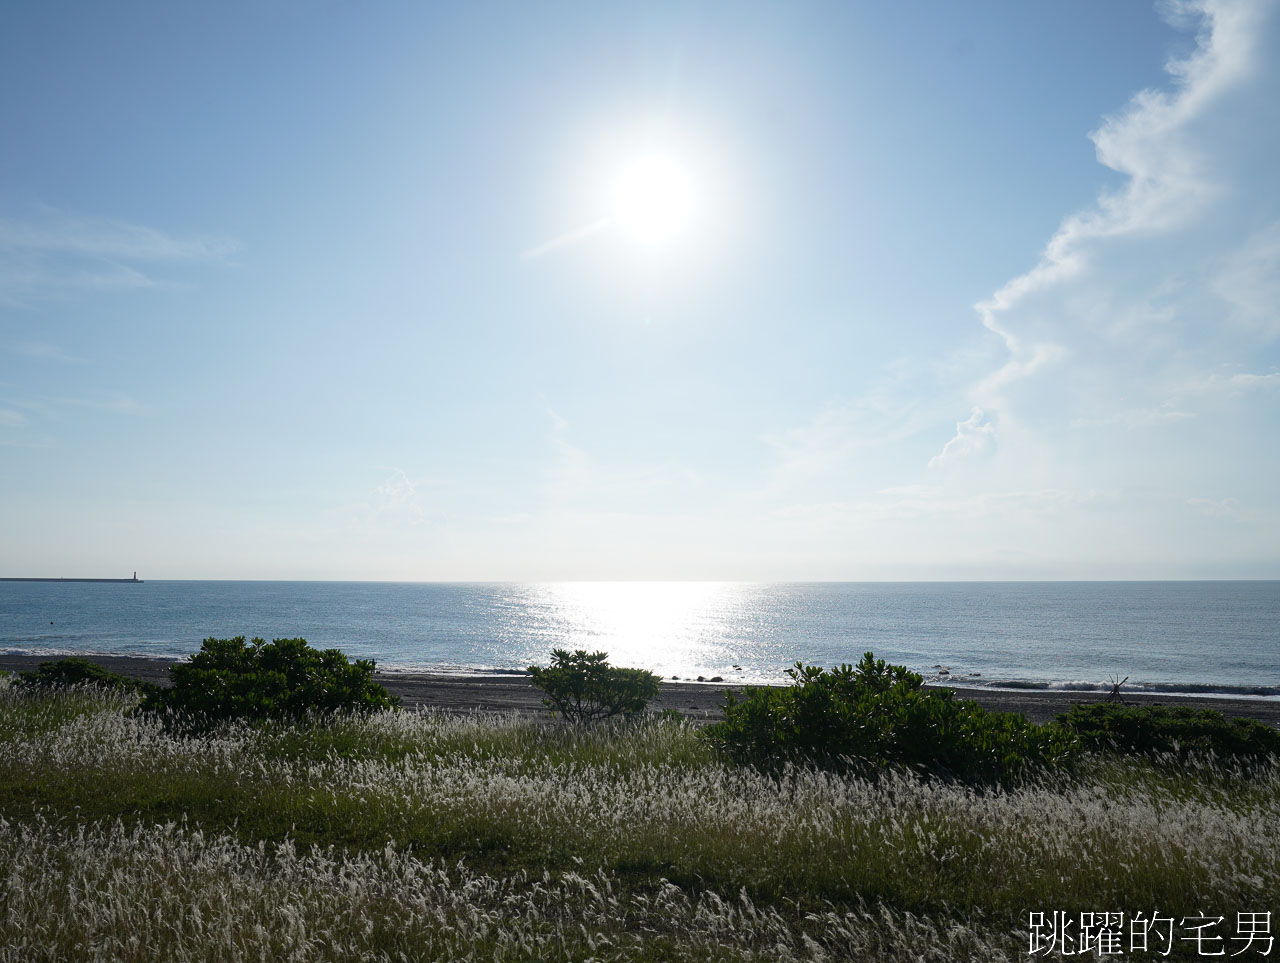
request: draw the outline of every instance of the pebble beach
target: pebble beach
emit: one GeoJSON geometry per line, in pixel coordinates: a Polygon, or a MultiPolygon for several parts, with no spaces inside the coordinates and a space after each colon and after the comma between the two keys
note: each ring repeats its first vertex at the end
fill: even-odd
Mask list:
{"type": "MultiPolygon", "coordinates": [[[[532,715],[542,712],[541,693],[526,675],[512,673],[476,675],[377,671],[376,678],[408,708],[423,708],[454,712],[513,712],[532,715]]],[[[1046,722],[1077,703],[1101,701],[1104,693],[1055,690],[1010,690],[952,687],[959,697],[975,700],[989,709],[1021,713],[1033,722],[1046,722]]],[[[727,683],[702,683],[666,680],[651,707],[657,710],[673,709],[695,720],[713,721],[722,718],[726,692],[741,692],[741,687],[727,683]]],[[[1229,717],[1254,719],[1280,729],[1280,699],[1151,696],[1121,692],[1126,703],[1188,705],[1219,710],[1229,717]]],[[[168,683],[171,660],[129,656],[93,656],[85,657],[111,671],[164,685],[168,683]]],[[[50,657],[23,655],[0,656],[0,670],[15,672],[33,669],[50,657]]]]}

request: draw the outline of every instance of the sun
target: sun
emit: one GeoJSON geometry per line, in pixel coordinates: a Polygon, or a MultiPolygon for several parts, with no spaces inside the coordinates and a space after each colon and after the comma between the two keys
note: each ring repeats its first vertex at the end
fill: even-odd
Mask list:
{"type": "Polygon", "coordinates": [[[614,184],[612,209],[613,219],[623,230],[645,244],[657,244],[672,238],[683,229],[692,212],[693,194],[690,182],[684,170],[669,158],[659,155],[649,155],[636,161],[624,169],[614,184]]]}

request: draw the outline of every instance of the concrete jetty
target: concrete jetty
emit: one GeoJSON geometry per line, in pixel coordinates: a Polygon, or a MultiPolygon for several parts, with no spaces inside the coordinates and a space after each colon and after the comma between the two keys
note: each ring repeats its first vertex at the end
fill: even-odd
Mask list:
{"type": "Polygon", "coordinates": [[[0,582],[57,582],[80,583],[115,583],[142,584],[143,580],[139,579],[135,570],[132,578],[66,578],[60,577],[56,578],[46,577],[0,577],[0,582]]]}

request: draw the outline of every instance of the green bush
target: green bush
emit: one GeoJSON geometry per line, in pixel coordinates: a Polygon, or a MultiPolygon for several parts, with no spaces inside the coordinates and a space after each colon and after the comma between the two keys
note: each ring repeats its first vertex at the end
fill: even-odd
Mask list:
{"type": "Polygon", "coordinates": [[[948,777],[981,781],[1009,779],[1033,766],[1061,764],[1071,756],[1074,748],[1071,735],[1055,726],[1035,726],[1019,714],[988,711],[972,701],[956,699],[951,689],[924,689],[922,677],[901,666],[888,665],[868,652],[856,667],[845,664],[830,670],[798,663],[788,671],[793,684],[782,688],[749,687],[741,700],[728,693],[724,721],[707,728],[706,736],[722,751],[739,761],[758,763],[801,762],[827,767],[909,765],[948,777]]]}
{"type": "Polygon", "coordinates": [[[22,688],[55,689],[83,685],[89,685],[101,688],[149,693],[159,688],[153,684],[128,677],[108,670],[83,658],[67,658],[61,660],[42,662],[37,669],[20,673],[15,684],[22,688]]]}
{"type": "Polygon", "coordinates": [[[605,652],[588,653],[584,650],[576,650],[572,653],[562,649],[554,649],[550,667],[528,666],[533,681],[546,695],[543,702],[550,710],[575,723],[580,723],[621,714],[629,716],[643,711],[651,699],[657,695],[661,682],[659,677],[645,670],[609,666],[605,652]]]}
{"type": "Polygon", "coordinates": [[[1280,756],[1280,732],[1256,720],[1229,719],[1216,710],[1184,706],[1147,705],[1139,706],[1108,702],[1077,705],[1057,717],[1057,723],[1076,734],[1083,745],[1094,750],[1139,754],[1174,753],[1184,757],[1191,753],[1207,753],[1243,762],[1257,762],[1272,756],[1280,756]]]}
{"type": "Polygon", "coordinates": [[[297,718],[313,712],[370,711],[397,707],[397,700],[372,678],[375,662],[367,660],[350,661],[339,649],[316,650],[303,639],[277,639],[270,643],[256,637],[248,643],[243,636],[230,639],[205,639],[200,652],[170,669],[172,688],[157,691],[143,701],[143,711],[172,711],[186,717],[213,721],[235,718],[259,719],[297,718]]]}

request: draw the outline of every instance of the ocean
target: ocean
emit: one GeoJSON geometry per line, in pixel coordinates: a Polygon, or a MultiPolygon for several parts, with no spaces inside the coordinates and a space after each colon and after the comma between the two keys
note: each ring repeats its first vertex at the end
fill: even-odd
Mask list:
{"type": "Polygon", "coordinates": [[[304,637],[316,647],[338,647],[352,657],[375,659],[382,669],[505,674],[547,661],[552,648],[604,650],[613,664],[647,668],[666,677],[778,683],[795,661],[829,666],[858,660],[865,651],[923,673],[931,681],[1004,688],[1099,689],[1128,676],[1124,690],[1280,698],[1280,581],[1131,582],[739,583],[642,582],[556,583],[452,583],[148,581],[140,584],[0,582],[0,653],[37,655],[104,654],[182,657],[197,651],[206,636],[304,637]]]}

